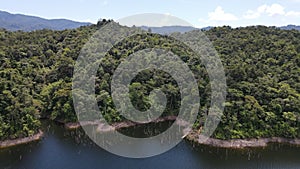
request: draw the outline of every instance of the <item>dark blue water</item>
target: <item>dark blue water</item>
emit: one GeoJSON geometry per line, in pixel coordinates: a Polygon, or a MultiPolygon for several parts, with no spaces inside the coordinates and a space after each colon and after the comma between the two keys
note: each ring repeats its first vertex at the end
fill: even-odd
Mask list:
{"type": "Polygon", "coordinates": [[[81,130],[71,131],[67,131],[60,125],[46,123],[44,129],[46,133],[45,137],[41,141],[6,149],[0,150],[0,169],[170,169],[253,169],[257,168],[262,169],[300,169],[300,147],[285,145],[274,144],[264,148],[237,150],[216,148],[207,146],[195,146],[187,141],[183,141],[173,149],[161,155],[150,158],[142,159],[132,159],[120,157],[109,153],[93,144],[84,134],[81,130]]]}

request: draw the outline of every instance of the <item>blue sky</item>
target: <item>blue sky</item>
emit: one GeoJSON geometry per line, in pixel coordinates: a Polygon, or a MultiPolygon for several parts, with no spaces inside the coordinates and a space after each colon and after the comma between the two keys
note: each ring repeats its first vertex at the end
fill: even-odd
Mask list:
{"type": "Polygon", "coordinates": [[[239,26],[258,25],[273,25],[278,26],[290,24],[300,25],[300,0],[254,0],[250,1],[236,0],[212,0],[208,1],[194,0],[118,0],[53,0],[49,1],[33,0],[2,0],[0,10],[7,11],[13,13],[18,13],[38,16],[51,19],[56,18],[64,18],[79,21],[86,21],[95,23],[100,18],[108,18],[116,20],[128,16],[141,13],[156,13],[169,14],[185,20],[197,27],[228,25],[235,27],[239,26]]]}

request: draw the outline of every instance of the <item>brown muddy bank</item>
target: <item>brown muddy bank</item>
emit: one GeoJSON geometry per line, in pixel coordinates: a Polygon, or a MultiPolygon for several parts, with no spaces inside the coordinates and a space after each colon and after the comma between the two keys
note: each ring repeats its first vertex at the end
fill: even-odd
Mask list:
{"type": "Polygon", "coordinates": [[[28,137],[15,139],[11,140],[0,141],[0,148],[5,148],[19,145],[28,143],[40,140],[43,137],[44,133],[40,130],[39,132],[33,135],[28,137]]]}
{"type": "MultiPolygon", "coordinates": [[[[300,139],[281,138],[279,137],[263,138],[241,139],[222,140],[213,138],[204,139],[206,138],[202,137],[201,136],[201,135],[195,131],[193,131],[185,137],[185,139],[198,144],[207,145],[216,147],[227,148],[240,148],[261,147],[265,147],[270,143],[281,143],[285,144],[298,145],[300,146],[300,139]]],[[[135,123],[130,121],[115,123],[111,125],[111,126],[99,121],[84,121],[80,123],[66,123],[65,126],[68,129],[76,129],[82,126],[87,126],[91,125],[98,126],[97,129],[98,132],[109,132],[114,130],[119,129],[138,126],[138,125],[142,125],[139,123],[135,123]]],[[[159,118],[156,120],[151,123],[158,123],[170,121],[174,121],[176,120],[176,116],[166,116],[168,117],[159,118]]],[[[182,121],[183,120],[178,120],[178,125],[183,126],[187,126],[186,122],[182,121]]]]}
{"type": "Polygon", "coordinates": [[[198,144],[206,145],[215,147],[228,148],[237,148],[235,149],[243,148],[260,147],[264,147],[268,146],[269,143],[279,143],[283,144],[300,145],[300,139],[280,138],[281,137],[261,138],[243,139],[239,139],[223,140],[211,138],[206,139],[206,138],[195,132],[191,132],[186,138],[188,140],[198,144]]]}

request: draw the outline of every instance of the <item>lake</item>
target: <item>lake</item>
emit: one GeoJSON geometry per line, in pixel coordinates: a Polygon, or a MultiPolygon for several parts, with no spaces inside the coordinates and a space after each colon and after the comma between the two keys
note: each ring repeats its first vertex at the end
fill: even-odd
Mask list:
{"type": "Polygon", "coordinates": [[[89,139],[85,135],[80,129],[72,131],[68,131],[62,126],[48,122],[43,122],[43,127],[45,132],[45,136],[41,141],[4,149],[0,149],[0,169],[169,169],[252,169],[256,168],[263,169],[300,169],[300,147],[280,144],[272,144],[264,148],[255,148],[238,150],[236,149],[228,149],[199,145],[194,145],[187,141],[183,141],[173,149],[161,155],[149,158],[141,159],[132,159],[116,156],[100,148],[89,139]]]}

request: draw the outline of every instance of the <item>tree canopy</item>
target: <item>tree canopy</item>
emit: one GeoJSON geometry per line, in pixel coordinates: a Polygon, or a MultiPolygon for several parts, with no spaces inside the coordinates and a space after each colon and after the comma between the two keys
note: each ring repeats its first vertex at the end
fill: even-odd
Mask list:
{"type": "MultiPolygon", "coordinates": [[[[257,26],[243,28],[219,27],[213,28],[204,32],[212,42],[220,56],[226,73],[228,91],[224,114],[218,127],[214,133],[213,137],[220,139],[271,137],[275,136],[293,138],[300,137],[300,51],[300,32],[295,30],[282,30],[272,27],[257,26]]],[[[72,76],[75,62],[83,46],[97,29],[112,20],[99,21],[97,25],[86,26],[76,29],[60,31],[42,30],[29,32],[0,30],[0,114],[0,140],[10,139],[29,136],[37,132],[40,127],[40,118],[48,118],[52,120],[67,122],[73,122],[77,120],[73,106],[72,93],[72,76]]],[[[149,33],[142,36],[138,35],[123,41],[110,50],[106,56],[101,62],[96,79],[96,96],[99,107],[106,120],[110,122],[116,122],[125,120],[117,111],[112,100],[110,88],[113,73],[123,59],[135,52],[145,48],[158,47],[171,51],[180,57],[183,61],[187,63],[199,81],[198,86],[201,98],[198,119],[195,125],[195,129],[201,128],[207,115],[210,103],[210,81],[204,66],[192,56],[192,51],[182,44],[177,43],[174,39],[161,35],[149,33]]],[[[177,84],[171,76],[165,72],[153,70],[143,70],[132,82],[130,88],[130,96],[134,106],[138,109],[145,110],[149,108],[149,94],[153,89],[160,88],[167,94],[168,103],[163,115],[176,115],[180,107],[180,91],[177,84]]]]}

